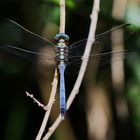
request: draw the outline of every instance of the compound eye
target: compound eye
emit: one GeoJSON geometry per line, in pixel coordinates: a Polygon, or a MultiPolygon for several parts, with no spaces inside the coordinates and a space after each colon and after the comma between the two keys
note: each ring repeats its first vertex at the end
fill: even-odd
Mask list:
{"type": "Polygon", "coordinates": [[[57,41],[61,40],[59,39],[65,39],[63,40],[68,41],[69,40],[69,36],[63,33],[58,33],[60,34],[56,34],[55,39],[57,41]]]}

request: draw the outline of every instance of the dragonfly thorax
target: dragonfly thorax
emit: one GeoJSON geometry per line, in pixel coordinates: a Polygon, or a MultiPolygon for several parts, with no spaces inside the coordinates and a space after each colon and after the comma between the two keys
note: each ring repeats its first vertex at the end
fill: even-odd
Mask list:
{"type": "Polygon", "coordinates": [[[68,39],[69,39],[67,35],[63,34],[57,34],[55,38],[57,42],[56,49],[56,60],[59,66],[59,64],[65,64],[67,61],[68,53],[68,49],[67,45],[68,43],[68,39]]]}

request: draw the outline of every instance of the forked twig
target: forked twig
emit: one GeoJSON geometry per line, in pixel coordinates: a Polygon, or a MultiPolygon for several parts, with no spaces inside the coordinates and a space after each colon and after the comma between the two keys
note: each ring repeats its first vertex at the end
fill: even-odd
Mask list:
{"type": "Polygon", "coordinates": [[[57,69],[55,71],[54,78],[52,84],[52,89],[49,101],[47,107],[48,110],[47,111],[45,114],[43,121],[41,125],[40,129],[36,138],[36,140],[40,140],[45,129],[46,125],[48,121],[49,116],[51,111],[52,106],[54,102],[56,93],[57,91],[58,80],[57,69]]]}
{"type": "MultiPolygon", "coordinates": [[[[84,59],[85,58],[89,58],[90,53],[93,42],[94,44],[95,38],[95,33],[97,22],[98,16],[99,6],[100,0],[94,0],[94,1],[91,17],[91,21],[89,33],[87,42],[85,50],[83,57],[83,59],[77,79],[74,86],[72,91],[68,99],[67,104],[67,110],[68,110],[74,99],[79,90],[81,83],[83,79],[86,68],[87,67],[88,59],[84,59]]],[[[58,117],[52,126],[50,128],[47,134],[44,136],[42,140],[48,140],[58,126],[62,120],[60,113],[58,117]]]]}

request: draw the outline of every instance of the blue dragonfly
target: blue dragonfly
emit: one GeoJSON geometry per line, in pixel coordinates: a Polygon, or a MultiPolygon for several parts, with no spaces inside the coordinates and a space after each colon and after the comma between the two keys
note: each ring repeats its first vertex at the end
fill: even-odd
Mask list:
{"type": "MultiPolygon", "coordinates": [[[[80,65],[82,57],[85,47],[87,40],[88,39],[84,39],[74,43],[74,44],[68,46],[69,36],[63,33],[57,34],[55,37],[56,45],[53,44],[53,43],[46,39],[26,29],[17,23],[9,19],[5,19],[0,22],[0,48],[20,56],[30,61],[35,63],[38,61],[42,63],[44,62],[49,67],[55,67],[57,66],[59,72],[60,78],[60,85],[59,89],[60,99],[60,112],[63,119],[66,111],[65,79],[64,74],[65,74],[65,70],[66,68],[66,73],[69,73],[71,68],[74,69],[76,63],[80,66],[80,65]]],[[[117,54],[123,51],[113,52],[111,52],[110,49],[111,46],[109,45],[110,33],[117,30],[122,28],[123,29],[128,26],[127,24],[123,24],[103,33],[96,36],[96,40],[94,44],[92,51],[91,49],[91,54],[89,58],[89,62],[90,60],[92,61],[96,60],[96,58],[100,56],[105,57],[112,53],[117,54]]],[[[101,64],[103,65],[109,60],[103,59],[101,60],[103,60],[101,64]]]]}

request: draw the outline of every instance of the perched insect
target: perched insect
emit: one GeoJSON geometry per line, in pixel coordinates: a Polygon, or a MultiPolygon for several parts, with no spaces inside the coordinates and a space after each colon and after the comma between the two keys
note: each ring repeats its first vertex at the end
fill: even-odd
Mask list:
{"type": "MultiPolygon", "coordinates": [[[[60,87],[59,91],[60,97],[60,110],[62,118],[64,118],[64,115],[66,111],[66,107],[65,86],[65,76],[64,78],[65,69],[69,71],[70,66],[74,67],[76,64],[80,64],[87,40],[88,39],[84,39],[77,42],[69,46],[68,45],[69,38],[68,35],[61,33],[56,35],[55,38],[57,44],[55,45],[51,42],[50,41],[39,36],[29,31],[17,23],[11,20],[7,19],[0,22],[0,48],[1,48],[12,53],[19,55],[29,60],[29,61],[36,62],[38,59],[41,63],[41,61],[45,61],[48,66],[53,66],[53,67],[57,66],[59,72],[60,78],[60,87]]],[[[101,34],[96,36],[96,41],[95,41],[93,49],[91,50],[91,54],[89,58],[89,62],[91,59],[91,61],[96,60],[96,57],[100,55],[101,56],[106,57],[107,55],[112,53],[117,54],[123,51],[120,51],[122,50],[115,52],[111,52],[109,43],[110,33],[117,30],[122,28],[122,29],[129,25],[123,24],[101,34]]],[[[104,59],[103,60],[102,64],[107,63],[105,62],[109,60],[104,59]]],[[[77,71],[76,69],[73,71],[77,71]]]]}

